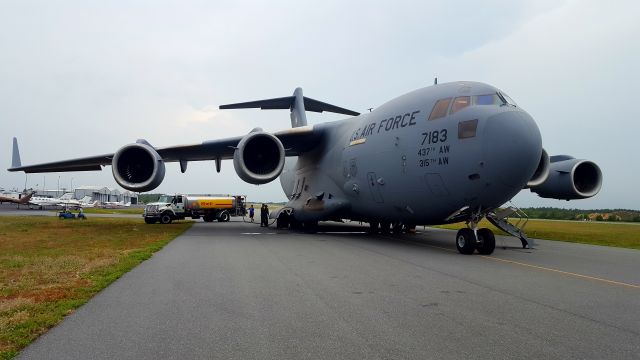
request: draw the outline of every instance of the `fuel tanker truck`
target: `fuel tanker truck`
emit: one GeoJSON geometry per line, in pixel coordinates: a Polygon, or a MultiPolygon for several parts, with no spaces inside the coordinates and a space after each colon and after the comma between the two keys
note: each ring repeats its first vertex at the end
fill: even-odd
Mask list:
{"type": "Polygon", "coordinates": [[[220,222],[228,222],[231,216],[242,216],[245,212],[245,196],[191,195],[177,194],[179,195],[162,195],[157,202],[146,204],[143,216],[146,223],[151,224],[158,222],[164,224],[168,224],[175,220],[181,220],[189,217],[193,219],[197,219],[201,218],[206,222],[211,222],[217,220],[220,222]]]}

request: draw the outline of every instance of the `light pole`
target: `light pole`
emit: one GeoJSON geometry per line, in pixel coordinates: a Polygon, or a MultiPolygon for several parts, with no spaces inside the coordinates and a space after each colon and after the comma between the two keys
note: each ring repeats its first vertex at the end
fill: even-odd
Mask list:
{"type": "Polygon", "coordinates": [[[60,197],[59,193],[60,189],[60,176],[58,176],[58,180],[57,187],[56,197],[60,197]]]}
{"type": "Polygon", "coordinates": [[[73,186],[73,179],[74,179],[72,176],[70,186],[70,191],[73,192],[73,198],[76,198],[75,192],[73,186]]]}

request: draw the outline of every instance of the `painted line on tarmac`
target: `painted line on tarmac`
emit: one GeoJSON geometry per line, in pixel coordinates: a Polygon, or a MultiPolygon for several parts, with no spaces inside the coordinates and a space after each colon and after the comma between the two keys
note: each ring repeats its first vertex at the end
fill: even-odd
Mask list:
{"type": "Polygon", "coordinates": [[[490,260],[507,263],[538,269],[570,276],[591,280],[616,285],[638,289],[640,289],[640,285],[630,284],[606,279],[590,276],[559,270],[551,268],[519,262],[516,261],[503,259],[495,257],[480,255],[480,257],[490,260]]]}
{"type": "MultiPolygon", "coordinates": [[[[518,265],[551,272],[559,273],[565,275],[584,279],[606,283],[608,284],[622,286],[636,289],[640,289],[640,285],[631,284],[597,277],[589,276],[571,272],[564,271],[556,269],[535,265],[494,257],[483,255],[477,255],[482,258],[490,260],[518,265]]],[[[457,253],[457,251],[452,249],[434,245],[419,242],[411,241],[412,243],[447,251],[453,253],[457,253]]]]}

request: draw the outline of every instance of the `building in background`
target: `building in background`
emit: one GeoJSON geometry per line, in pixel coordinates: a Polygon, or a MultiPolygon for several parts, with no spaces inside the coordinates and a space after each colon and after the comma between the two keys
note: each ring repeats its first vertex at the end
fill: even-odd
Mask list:
{"type": "Polygon", "coordinates": [[[89,195],[93,201],[98,201],[102,203],[111,202],[130,203],[134,205],[138,203],[138,195],[132,192],[115,188],[111,188],[98,186],[79,186],[72,190],[70,190],[63,188],[59,190],[37,190],[37,196],[57,198],[68,192],[72,192],[74,194],[73,199],[81,199],[89,195]]]}

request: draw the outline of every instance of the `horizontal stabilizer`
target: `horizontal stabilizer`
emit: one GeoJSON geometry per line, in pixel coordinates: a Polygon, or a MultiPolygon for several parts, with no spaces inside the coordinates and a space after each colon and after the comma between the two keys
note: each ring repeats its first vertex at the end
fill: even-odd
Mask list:
{"type": "MultiPolygon", "coordinates": [[[[294,106],[295,96],[284,97],[232,104],[222,105],[221,104],[220,109],[234,109],[259,108],[264,110],[279,109],[290,109],[294,106]]],[[[313,99],[307,97],[303,97],[305,111],[311,111],[320,113],[326,111],[340,114],[356,116],[360,113],[313,99]]]]}

